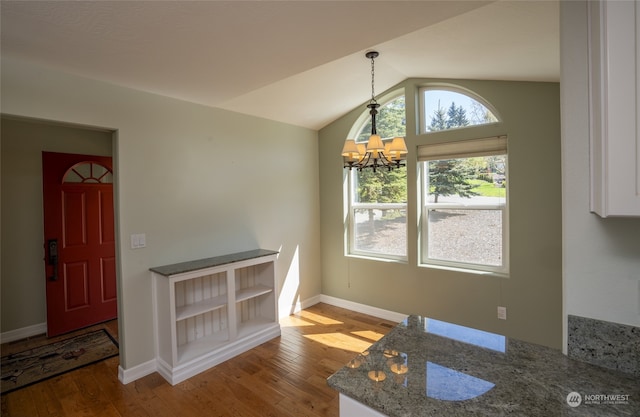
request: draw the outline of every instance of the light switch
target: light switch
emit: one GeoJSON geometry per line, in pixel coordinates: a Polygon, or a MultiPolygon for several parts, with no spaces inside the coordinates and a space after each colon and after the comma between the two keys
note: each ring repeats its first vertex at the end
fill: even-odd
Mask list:
{"type": "Polygon", "coordinates": [[[130,234],[131,242],[131,248],[134,249],[142,248],[146,247],[146,235],[144,234],[132,234],[131,236],[130,234]]]}

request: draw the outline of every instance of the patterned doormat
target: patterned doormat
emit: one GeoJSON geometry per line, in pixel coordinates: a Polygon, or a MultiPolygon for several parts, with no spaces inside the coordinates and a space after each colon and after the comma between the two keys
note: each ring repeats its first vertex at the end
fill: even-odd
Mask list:
{"type": "Polygon", "coordinates": [[[93,363],[118,355],[118,344],[105,329],[95,331],[5,356],[1,357],[1,393],[5,394],[15,390],[93,363]]]}

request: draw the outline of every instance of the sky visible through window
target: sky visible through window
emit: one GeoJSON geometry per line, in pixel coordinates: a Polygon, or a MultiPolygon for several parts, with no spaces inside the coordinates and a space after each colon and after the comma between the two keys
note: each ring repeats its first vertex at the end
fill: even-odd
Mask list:
{"type": "Polygon", "coordinates": [[[447,90],[437,89],[427,89],[423,91],[425,123],[428,127],[432,118],[439,108],[446,113],[454,102],[456,107],[461,107],[465,110],[466,116],[470,125],[475,125],[495,122],[498,119],[485,106],[476,100],[462,93],[447,90]]]}

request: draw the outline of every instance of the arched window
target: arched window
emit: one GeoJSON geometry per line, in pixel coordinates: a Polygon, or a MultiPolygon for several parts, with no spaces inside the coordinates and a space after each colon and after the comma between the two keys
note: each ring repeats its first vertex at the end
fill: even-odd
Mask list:
{"type": "MultiPolygon", "coordinates": [[[[345,228],[347,235],[347,254],[379,258],[406,260],[407,254],[407,187],[406,166],[389,171],[381,168],[375,172],[369,169],[347,171],[346,196],[348,203],[347,224],[345,228]]],[[[404,91],[393,93],[383,98],[376,121],[377,132],[384,140],[406,135],[406,119],[404,91]]],[[[355,137],[357,142],[367,142],[371,133],[371,121],[367,109],[352,128],[350,137],[355,137]]]]}
{"type": "Polygon", "coordinates": [[[448,129],[461,128],[494,123],[499,122],[498,118],[488,104],[483,101],[480,97],[473,96],[472,93],[464,92],[453,87],[425,87],[421,89],[421,132],[426,133],[448,129]]]}
{"type": "Polygon", "coordinates": [[[113,183],[113,176],[110,169],[100,164],[93,162],[83,162],[75,165],[67,171],[63,179],[63,183],[113,183]]]}
{"type": "Polygon", "coordinates": [[[445,130],[460,130],[460,137],[456,138],[455,132],[435,141],[428,141],[417,149],[418,166],[421,183],[421,205],[420,230],[421,264],[428,266],[450,267],[504,274],[508,273],[508,188],[507,139],[506,135],[487,137],[486,130],[479,126],[500,122],[489,103],[474,94],[453,88],[428,87],[421,90],[421,131],[428,135],[445,130]]]}

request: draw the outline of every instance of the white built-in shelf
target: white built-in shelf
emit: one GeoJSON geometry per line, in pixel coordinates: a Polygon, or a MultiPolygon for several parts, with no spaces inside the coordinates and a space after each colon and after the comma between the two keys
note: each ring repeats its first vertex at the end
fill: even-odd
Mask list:
{"type": "Polygon", "coordinates": [[[257,297],[262,295],[267,294],[273,291],[273,287],[268,287],[264,285],[257,285],[255,286],[239,290],[236,291],[236,295],[235,300],[237,303],[257,297]]]}
{"type": "Polygon", "coordinates": [[[219,363],[280,335],[277,307],[277,280],[275,274],[275,263],[278,252],[260,249],[251,251],[152,268],[156,338],[156,363],[158,372],[172,385],[178,383],[219,363]]]}
{"type": "Polygon", "coordinates": [[[189,304],[181,307],[176,307],[176,320],[178,321],[193,317],[207,312],[216,310],[227,305],[227,294],[208,299],[202,300],[193,304],[189,304]]]}

